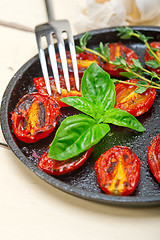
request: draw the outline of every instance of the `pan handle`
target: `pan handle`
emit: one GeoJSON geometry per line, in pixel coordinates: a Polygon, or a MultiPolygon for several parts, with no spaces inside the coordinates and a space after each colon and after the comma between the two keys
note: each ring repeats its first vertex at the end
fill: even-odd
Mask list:
{"type": "MultiPolygon", "coordinates": [[[[6,143],[0,142],[0,147],[1,147],[5,148],[10,149],[8,145],[6,143]]],[[[1,123],[1,114],[0,116],[0,125],[1,123]]],[[[1,109],[0,107],[0,111],[1,113],[1,109]]]]}

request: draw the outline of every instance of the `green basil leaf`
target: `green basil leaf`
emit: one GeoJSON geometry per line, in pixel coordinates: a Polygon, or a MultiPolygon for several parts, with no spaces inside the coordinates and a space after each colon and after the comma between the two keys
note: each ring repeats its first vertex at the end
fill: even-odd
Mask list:
{"type": "Polygon", "coordinates": [[[69,117],[66,118],[61,124],[57,131],[54,139],[49,150],[49,157],[58,160],[62,161],[73,157],[85,151],[91,147],[92,146],[96,144],[110,131],[110,128],[108,124],[96,124],[95,120],[90,117],[89,116],[80,114],[81,115],[76,115],[69,117]]]}
{"type": "Polygon", "coordinates": [[[107,73],[100,67],[95,63],[92,63],[86,70],[84,73],[81,84],[81,96],[87,99],[99,107],[99,108],[103,106],[104,111],[105,111],[109,108],[113,108],[115,104],[115,87],[113,82],[110,78],[109,74],[107,73]]]}
{"type": "Polygon", "coordinates": [[[110,123],[116,125],[130,128],[139,132],[142,132],[146,130],[142,125],[134,116],[127,112],[123,110],[114,108],[115,109],[111,109],[107,110],[103,118],[103,122],[106,123],[110,123]]]}
{"type": "Polygon", "coordinates": [[[96,106],[95,104],[94,104],[90,101],[83,97],[73,96],[71,97],[66,97],[61,99],[61,101],[79,110],[88,115],[93,117],[94,118],[95,118],[96,106]]]}

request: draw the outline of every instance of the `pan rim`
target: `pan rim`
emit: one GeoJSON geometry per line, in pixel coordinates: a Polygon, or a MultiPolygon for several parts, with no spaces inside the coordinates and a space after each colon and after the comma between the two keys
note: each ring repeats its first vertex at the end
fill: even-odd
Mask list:
{"type": "MultiPolygon", "coordinates": [[[[14,75],[10,81],[5,91],[2,99],[1,108],[1,126],[4,137],[7,143],[13,152],[19,159],[22,162],[33,172],[42,179],[51,185],[65,192],[80,198],[96,202],[114,205],[124,206],[131,207],[142,207],[155,206],[160,204],[160,196],[126,196],[128,197],[122,196],[117,196],[107,195],[103,193],[90,192],[90,191],[78,188],[65,183],[62,181],[55,178],[43,172],[30,162],[27,158],[18,147],[14,141],[9,127],[8,120],[8,109],[10,97],[16,83],[27,69],[39,58],[37,54],[23,65],[14,75]]],[[[133,30],[156,31],[160,32],[160,27],[150,26],[132,26],[133,30]]],[[[94,35],[100,33],[115,32],[117,28],[107,28],[90,31],[91,35],[94,35]]],[[[77,41],[84,33],[77,35],[74,37],[77,41]]]]}

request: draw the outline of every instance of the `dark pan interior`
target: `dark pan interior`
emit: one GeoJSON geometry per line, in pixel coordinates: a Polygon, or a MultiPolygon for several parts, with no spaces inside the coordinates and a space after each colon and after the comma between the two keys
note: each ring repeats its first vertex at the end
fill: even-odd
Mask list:
{"type": "MultiPolygon", "coordinates": [[[[38,157],[41,156],[51,142],[54,136],[54,133],[45,139],[33,144],[26,144],[19,141],[12,132],[10,115],[19,99],[26,93],[36,91],[33,81],[34,77],[42,76],[39,60],[37,55],[22,67],[14,76],[10,82],[4,94],[4,95],[1,107],[1,117],[3,134],[8,144],[17,157],[34,172],[44,180],[56,187],[73,195],[97,202],[122,205],[125,206],[143,206],[156,205],[160,203],[160,185],[154,178],[149,168],[147,161],[147,147],[154,136],[160,133],[159,131],[160,117],[160,93],[158,90],[156,99],[150,111],[137,118],[147,130],[145,133],[138,133],[132,130],[125,128],[111,125],[111,132],[107,135],[96,145],[94,150],[87,162],[78,170],[65,176],[55,177],[46,174],[37,168],[38,157]],[[101,153],[116,145],[121,145],[129,147],[138,157],[141,161],[141,167],[139,183],[134,193],[130,196],[126,197],[110,196],[103,193],[100,188],[97,181],[94,169],[95,162],[101,153]]],[[[89,42],[88,46],[91,48],[96,48],[99,42],[107,43],[108,42],[121,42],[135,51],[139,57],[140,62],[144,65],[144,57],[145,45],[135,38],[128,40],[120,40],[117,36],[116,28],[110,28],[108,29],[103,29],[91,32],[92,38],[89,42]]],[[[144,27],[132,27],[135,29],[140,31],[146,35],[154,37],[154,40],[160,41],[160,28],[156,27],[144,27]]],[[[69,108],[62,108],[60,120],[57,127],[58,127],[61,121],[67,116],[80,113],[71,107],[69,108]]],[[[75,37],[76,44],[78,44],[81,34],[75,37]]]]}

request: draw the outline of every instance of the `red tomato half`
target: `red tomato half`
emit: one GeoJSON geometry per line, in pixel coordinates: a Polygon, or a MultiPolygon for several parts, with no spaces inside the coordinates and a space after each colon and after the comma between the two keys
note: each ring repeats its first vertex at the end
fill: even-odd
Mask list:
{"type": "Polygon", "coordinates": [[[48,136],[54,129],[59,119],[60,115],[60,108],[56,101],[52,98],[46,95],[43,95],[39,93],[32,93],[24,96],[20,99],[16,106],[14,110],[11,114],[12,126],[14,133],[18,139],[24,142],[28,143],[32,143],[37,141],[48,136]]]}
{"type": "MultiPolygon", "coordinates": [[[[79,77],[82,78],[84,71],[94,62],[98,64],[99,64],[99,60],[97,56],[94,54],[87,52],[84,52],[76,54],[78,70],[79,73],[79,77]]],[[[69,73],[70,77],[74,77],[74,75],[72,63],[70,52],[67,52],[67,60],[69,73]]],[[[62,74],[63,76],[62,68],[60,64],[58,65],[60,74],[62,74]]],[[[57,54],[57,62],[60,63],[61,63],[61,60],[59,54],[57,54]]],[[[50,61],[49,64],[50,66],[50,61]]]]}
{"type": "Polygon", "coordinates": [[[44,153],[40,159],[39,158],[38,167],[43,171],[51,175],[63,175],[71,172],[81,167],[86,161],[88,159],[94,148],[94,146],[93,145],[90,149],[83,153],[75,157],[68,159],[64,161],[58,161],[54,159],[49,158],[48,153],[48,151],[44,153]]]}
{"type": "MultiPolygon", "coordinates": [[[[155,60],[153,56],[150,56],[149,52],[148,54],[148,49],[146,49],[145,54],[145,63],[146,61],[155,60]]],[[[153,48],[159,49],[160,51],[160,42],[153,42],[149,44],[151,45],[150,46],[153,48]]],[[[148,69],[154,72],[155,72],[160,75],[160,67],[155,69],[151,68],[152,67],[147,66],[148,69]]],[[[155,52],[159,59],[160,59],[160,52],[158,51],[155,52]]]]}
{"type": "Polygon", "coordinates": [[[160,134],[155,137],[154,138],[151,142],[150,146],[148,147],[147,156],[148,163],[151,170],[154,176],[159,183],[160,183],[160,134]]]}
{"type": "MultiPolygon", "coordinates": [[[[110,57],[109,57],[112,62],[116,60],[116,56],[118,59],[121,55],[123,57],[128,65],[132,65],[133,63],[132,58],[137,59],[138,57],[134,51],[124,45],[125,44],[119,43],[111,43],[107,46],[110,48],[110,57]]],[[[117,77],[121,77],[120,72],[124,72],[125,71],[119,68],[117,69],[113,64],[107,63],[102,61],[101,67],[112,76],[117,77]]]]}
{"type": "Polygon", "coordinates": [[[137,157],[128,147],[122,146],[114,146],[99,157],[95,164],[95,169],[97,176],[98,182],[101,188],[105,193],[113,195],[118,195],[127,196],[133,193],[138,183],[139,178],[140,166],[140,161],[137,157]]]}
{"type": "MultiPolygon", "coordinates": [[[[156,95],[156,90],[153,88],[148,88],[145,92],[141,94],[137,93],[134,92],[137,87],[137,86],[120,83],[118,83],[115,88],[116,93],[115,108],[118,108],[124,110],[128,112],[134,116],[137,116],[141,115],[146,112],[150,109],[155,99],[156,95]]],[[[131,80],[127,80],[124,82],[137,83],[138,80],[137,79],[133,79],[131,80]]]]}
{"type": "MultiPolygon", "coordinates": [[[[73,77],[70,77],[70,82],[71,90],[69,93],[66,89],[65,81],[63,76],[60,76],[61,92],[61,94],[59,94],[56,88],[55,81],[53,77],[49,77],[52,94],[52,97],[56,100],[61,107],[68,107],[68,105],[60,101],[60,99],[64,97],[75,96],[81,96],[81,94],[79,90],[78,92],[75,86],[75,82],[73,77]]],[[[47,91],[45,82],[43,77],[38,77],[40,78],[34,78],[34,82],[35,86],[38,91],[39,92],[43,94],[48,94],[47,91]]]]}

